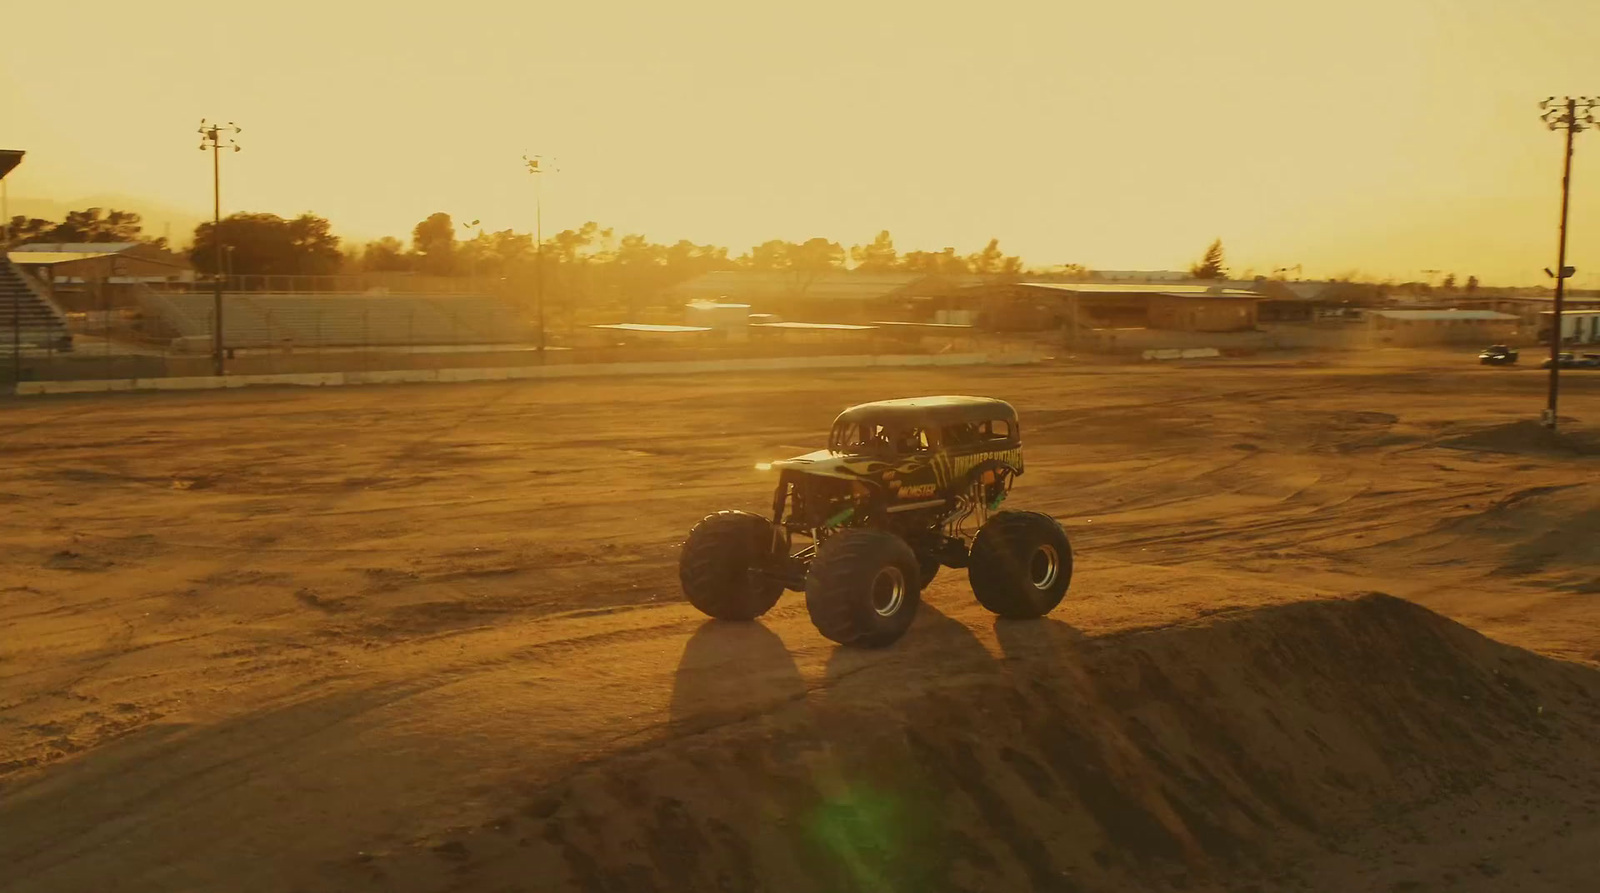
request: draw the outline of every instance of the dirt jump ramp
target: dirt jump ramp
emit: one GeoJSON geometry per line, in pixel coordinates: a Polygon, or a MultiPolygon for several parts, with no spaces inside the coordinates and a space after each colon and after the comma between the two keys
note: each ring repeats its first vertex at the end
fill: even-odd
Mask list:
{"type": "MultiPolygon", "coordinates": [[[[1214,615],[1204,623],[1086,640],[1061,621],[998,623],[996,656],[959,623],[937,614],[927,625],[954,625],[947,667],[909,666],[878,656],[838,651],[821,688],[795,681],[793,700],[758,714],[687,712],[665,740],[584,766],[555,786],[532,792],[522,811],[424,853],[351,867],[340,883],[361,879],[392,889],[903,891],[1053,890],[1422,890],[1443,878],[1488,884],[1526,849],[1517,834],[1548,843],[1592,828],[1600,766],[1600,672],[1504,646],[1416,605],[1381,594],[1214,615]],[[1479,867],[1463,880],[1450,860],[1479,867]]],[[[757,625],[706,624],[688,648],[727,651],[766,674],[790,659],[779,640],[757,625]]],[[[739,685],[725,670],[698,672],[687,654],[675,696],[702,705],[739,685]]]]}

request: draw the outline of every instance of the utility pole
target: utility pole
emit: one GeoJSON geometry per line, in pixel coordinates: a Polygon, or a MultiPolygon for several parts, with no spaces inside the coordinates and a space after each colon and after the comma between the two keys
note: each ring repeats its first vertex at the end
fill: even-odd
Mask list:
{"type": "Polygon", "coordinates": [[[540,361],[544,361],[546,345],[546,335],[544,290],[542,224],[542,174],[545,169],[542,164],[543,156],[535,155],[524,155],[523,159],[530,174],[534,175],[536,207],[536,274],[535,285],[537,324],[537,345],[540,361]]]}
{"type": "Polygon", "coordinates": [[[1565,281],[1575,273],[1575,269],[1565,264],[1571,169],[1575,133],[1595,125],[1593,111],[1600,102],[1598,97],[1566,97],[1560,100],[1550,97],[1540,103],[1541,117],[1551,130],[1565,130],[1561,204],[1559,228],[1557,270],[1552,273],[1548,268],[1544,271],[1556,280],[1550,336],[1550,371],[1547,406],[1542,419],[1544,426],[1553,431],[1557,428],[1559,384],[1559,357],[1562,344],[1562,320],[1565,281]]]}
{"type": "Polygon", "coordinates": [[[214,203],[213,240],[215,252],[213,283],[213,374],[219,376],[225,375],[225,346],[224,342],[222,286],[224,266],[222,234],[220,228],[220,151],[225,140],[235,153],[242,149],[231,135],[224,136],[229,131],[235,136],[243,131],[231,121],[227,124],[209,123],[203,118],[198,131],[202,137],[199,149],[203,151],[210,149],[213,154],[214,203]]]}

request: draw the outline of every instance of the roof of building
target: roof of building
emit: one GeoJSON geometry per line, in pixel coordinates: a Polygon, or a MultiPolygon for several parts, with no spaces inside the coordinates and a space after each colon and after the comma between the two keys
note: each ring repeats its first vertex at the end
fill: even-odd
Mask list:
{"type": "Polygon", "coordinates": [[[1431,320],[1504,320],[1513,321],[1517,319],[1516,315],[1484,310],[1451,310],[1378,310],[1372,312],[1376,315],[1392,319],[1420,321],[1431,320]]]}
{"type": "MultiPolygon", "coordinates": [[[[1466,295],[1464,299],[1486,302],[1514,302],[1553,303],[1554,295],[1466,295]]],[[[1600,303],[1600,296],[1590,295],[1575,295],[1571,293],[1564,295],[1564,303],[1570,303],[1591,304],[1600,303]]]]}
{"type": "Polygon", "coordinates": [[[1092,275],[1101,278],[1111,280],[1142,280],[1152,282],[1162,282],[1183,281],[1192,278],[1189,273],[1182,271],[1107,270],[1092,270],[1092,275]]]}
{"type": "Polygon", "coordinates": [[[1250,290],[1230,288],[1223,288],[1203,291],[1191,291],[1187,290],[1180,292],[1164,290],[1158,294],[1162,297],[1192,300],[1231,299],[1263,300],[1266,296],[1250,290]]]}
{"type": "Polygon", "coordinates": [[[894,294],[927,277],[917,273],[867,273],[840,270],[810,274],[792,271],[766,271],[734,270],[707,273],[674,287],[674,293],[693,298],[744,303],[765,300],[815,299],[820,300],[869,300],[894,294]]]}
{"type": "Polygon", "coordinates": [[[657,324],[645,324],[623,323],[621,324],[596,324],[589,326],[590,328],[647,333],[674,333],[707,332],[711,331],[710,327],[657,324]]]}
{"type": "Polygon", "coordinates": [[[727,303],[705,300],[695,300],[687,303],[685,307],[700,310],[733,309],[749,310],[751,305],[744,303],[727,303]]]}
{"type": "Polygon", "coordinates": [[[847,330],[856,331],[877,328],[873,325],[841,324],[794,322],[771,322],[769,323],[753,323],[753,327],[768,328],[827,330],[847,330]]]}
{"type": "Polygon", "coordinates": [[[970,324],[905,321],[886,321],[872,320],[871,325],[877,326],[923,328],[938,329],[960,329],[964,330],[975,328],[970,324]]]}
{"type": "Polygon", "coordinates": [[[1268,280],[1277,286],[1291,293],[1293,298],[1303,300],[1314,300],[1330,287],[1327,282],[1311,281],[1294,281],[1268,280]]]}
{"type": "Polygon", "coordinates": [[[115,252],[82,253],[74,252],[34,251],[24,251],[15,249],[8,252],[7,256],[10,261],[21,264],[40,265],[48,265],[116,256],[115,252]]]}
{"type": "Polygon", "coordinates": [[[20,150],[0,149],[0,179],[2,179],[13,169],[20,163],[25,154],[25,150],[20,150]]]}
{"type": "Polygon", "coordinates": [[[1178,284],[1164,283],[1148,284],[1080,282],[1074,283],[1029,281],[1016,283],[1024,287],[1045,289],[1082,295],[1158,295],[1170,297],[1246,297],[1260,299],[1266,296],[1224,281],[1210,284],[1178,284]]]}
{"type": "Polygon", "coordinates": [[[185,258],[155,244],[134,242],[99,242],[53,243],[43,242],[12,246],[7,253],[8,259],[15,263],[30,265],[51,265],[94,260],[109,257],[123,257],[145,263],[188,269],[188,264],[185,258]]]}
{"type": "Polygon", "coordinates": [[[16,253],[27,253],[36,252],[84,255],[99,255],[120,253],[139,246],[139,242],[69,242],[41,243],[29,243],[12,247],[10,251],[16,253]]]}

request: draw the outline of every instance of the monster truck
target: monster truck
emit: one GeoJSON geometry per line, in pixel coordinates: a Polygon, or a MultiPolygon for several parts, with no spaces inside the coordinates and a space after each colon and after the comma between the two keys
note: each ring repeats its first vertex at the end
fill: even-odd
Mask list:
{"type": "Polygon", "coordinates": [[[976,599],[988,610],[1007,618],[1037,618],[1060,603],[1070,584],[1073,556],[1064,528],[1047,514],[999,509],[1024,467],[1016,411],[1003,400],[968,396],[933,396],[866,403],[846,409],[834,422],[826,449],[758,466],[779,474],[771,519],[743,511],[721,511],[706,517],[692,529],[680,555],[679,580],[690,603],[713,619],[752,620],[770,610],[785,589],[804,592],[810,618],[823,636],[845,645],[880,647],[896,641],[912,623],[923,589],[943,567],[965,568],[976,599]]]}

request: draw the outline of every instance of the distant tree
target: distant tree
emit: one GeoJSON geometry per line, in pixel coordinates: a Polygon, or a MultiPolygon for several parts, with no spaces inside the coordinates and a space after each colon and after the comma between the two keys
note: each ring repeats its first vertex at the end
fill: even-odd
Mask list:
{"type": "Polygon", "coordinates": [[[1479,279],[1474,275],[1469,275],[1465,285],[1465,291],[1469,294],[1475,293],[1479,287],[1479,279]]]}
{"type": "Polygon", "coordinates": [[[796,291],[803,295],[819,277],[831,271],[844,268],[846,251],[840,244],[821,237],[816,237],[792,246],[788,253],[788,267],[796,277],[796,291]]]}
{"type": "Polygon", "coordinates": [[[415,226],[412,235],[413,250],[418,255],[422,271],[436,275],[448,275],[455,271],[455,230],[450,214],[437,211],[415,226]]]}
{"type": "Polygon", "coordinates": [[[639,306],[654,302],[666,285],[666,249],[662,246],[651,243],[644,235],[628,234],[621,237],[612,262],[612,285],[619,293],[628,311],[630,323],[639,306]]]}
{"type": "Polygon", "coordinates": [[[992,274],[997,272],[1004,258],[999,248],[999,240],[992,237],[983,250],[968,257],[968,266],[971,272],[979,274],[992,274]]]}
{"type": "Polygon", "coordinates": [[[11,217],[9,224],[10,239],[12,244],[22,244],[47,241],[43,236],[57,225],[52,221],[39,218],[30,218],[20,215],[11,217]]]}
{"type": "Polygon", "coordinates": [[[1021,258],[1014,256],[1005,256],[999,247],[998,239],[992,238],[982,251],[969,256],[965,263],[970,272],[984,276],[1005,278],[1017,275],[1021,269],[1021,258]]]}
{"type": "Polygon", "coordinates": [[[817,236],[801,244],[791,246],[787,253],[788,267],[802,273],[815,273],[844,267],[846,252],[840,244],[817,236]]]}
{"type": "Polygon", "coordinates": [[[518,233],[510,229],[490,233],[487,237],[491,255],[500,271],[526,262],[532,259],[536,253],[536,248],[532,234],[526,233],[518,233]]]}
{"type": "Polygon", "coordinates": [[[912,251],[901,256],[899,269],[909,272],[921,273],[927,275],[958,275],[970,272],[968,259],[956,255],[953,248],[948,247],[939,252],[912,251]]]}
{"type": "Polygon", "coordinates": [[[791,254],[796,245],[782,240],[770,240],[753,247],[741,260],[743,266],[753,270],[777,270],[788,269],[791,265],[791,254]]]}
{"type": "Polygon", "coordinates": [[[1204,280],[1220,280],[1226,278],[1226,269],[1224,263],[1224,254],[1222,242],[1219,237],[1207,248],[1201,260],[1190,267],[1190,273],[1193,278],[1204,280]]]}
{"type": "Polygon", "coordinates": [[[84,210],[69,212],[63,222],[51,231],[46,241],[65,242],[136,242],[141,240],[141,217],[131,212],[112,210],[103,216],[101,208],[89,208],[84,210]]]}
{"type": "Polygon", "coordinates": [[[668,281],[674,284],[685,281],[708,272],[731,269],[735,266],[728,256],[728,249],[711,245],[697,245],[687,240],[681,240],[665,250],[665,269],[668,281]]]}
{"type": "Polygon", "coordinates": [[[1454,273],[1448,273],[1445,277],[1441,284],[1441,290],[1448,292],[1454,290],[1456,283],[1456,277],[1454,273]]]}
{"type": "MultiPolygon", "coordinates": [[[[326,219],[308,213],[293,219],[285,219],[269,213],[238,213],[223,219],[220,224],[220,240],[223,246],[232,249],[230,272],[241,275],[322,275],[336,272],[341,266],[340,238],[331,234],[331,226],[326,219]]],[[[196,227],[190,258],[196,269],[204,273],[215,273],[215,252],[218,236],[217,227],[210,221],[196,227]]]]}
{"type": "Polygon", "coordinates": [[[896,264],[897,254],[890,232],[885,230],[879,233],[870,244],[853,246],[849,251],[856,269],[866,272],[880,272],[893,270],[896,264]]]}
{"type": "Polygon", "coordinates": [[[411,269],[411,260],[405,255],[405,246],[399,239],[392,237],[384,237],[364,245],[359,260],[359,269],[368,272],[396,272],[411,269]]]}
{"type": "Polygon", "coordinates": [[[598,239],[611,233],[610,229],[602,230],[597,222],[589,221],[576,230],[565,230],[546,240],[546,259],[565,264],[578,264],[582,259],[584,250],[592,246],[598,239]]]}
{"type": "Polygon", "coordinates": [[[141,218],[139,214],[112,209],[107,213],[96,207],[69,212],[61,223],[56,223],[36,218],[13,217],[11,224],[13,244],[33,242],[74,242],[93,243],[126,242],[145,243],[165,247],[165,238],[148,238],[143,234],[141,218]]]}

